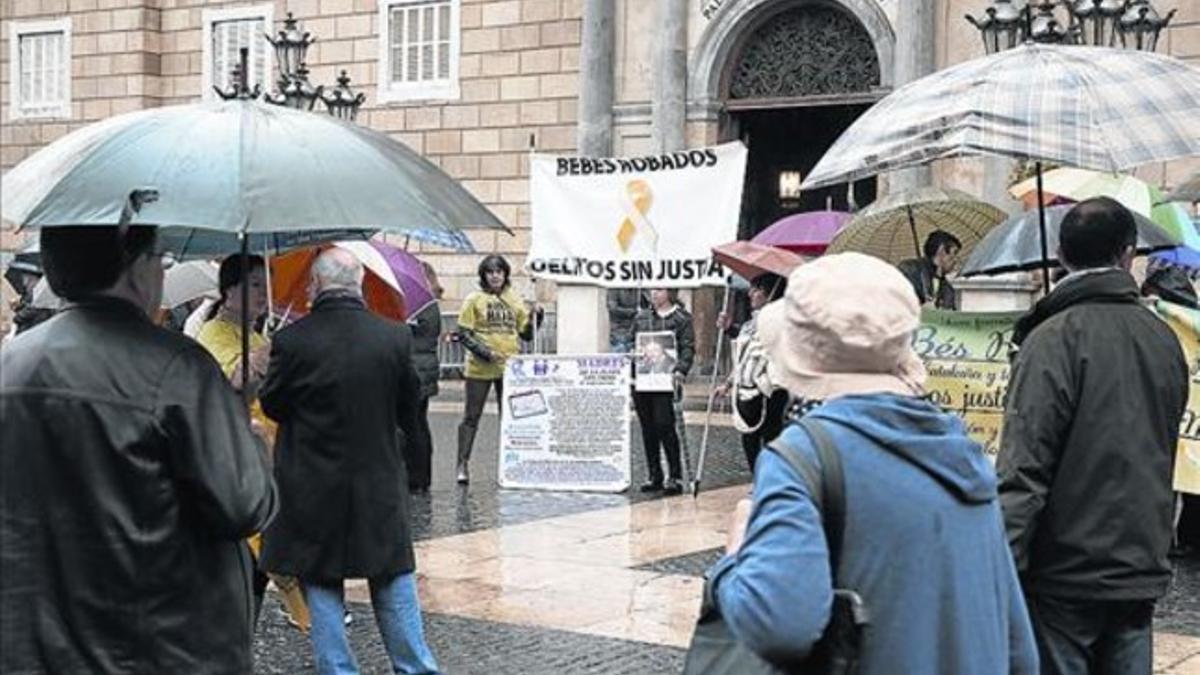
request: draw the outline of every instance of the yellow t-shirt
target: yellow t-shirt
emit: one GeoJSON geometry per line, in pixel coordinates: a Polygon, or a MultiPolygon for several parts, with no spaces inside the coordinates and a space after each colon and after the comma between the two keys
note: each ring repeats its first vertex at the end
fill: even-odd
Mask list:
{"type": "MultiPolygon", "coordinates": [[[[241,328],[238,324],[219,318],[214,318],[204,323],[196,337],[197,342],[213,355],[226,377],[231,377],[242,356],[241,328]]],[[[266,427],[270,440],[274,438],[276,426],[264,413],[258,400],[251,402],[250,415],[266,427]]],[[[262,335],[252,331],[250,337],[250,347],[252,351],[266,346],[268,342],[262,335]]]]}
{"type": "Polygon", "coordinates": [[[465,300],[458,318],[459,327],[472,330],[500,359],[495,363],[488,363],[480,360],[468,351],[466,355],[465,378],[491,380],[502,379],[506,360],[519,353],[519,333],[526,329],[530,319],[528,310],[523,300],[509,287],[498,295],[482,291],[474,291],[465,300]]]}

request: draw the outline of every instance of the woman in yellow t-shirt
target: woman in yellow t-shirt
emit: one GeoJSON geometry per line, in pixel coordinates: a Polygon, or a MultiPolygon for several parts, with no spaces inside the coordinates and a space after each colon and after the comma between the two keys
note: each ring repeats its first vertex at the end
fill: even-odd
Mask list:
{"type": "MultiPolygon", "coordinates": [[[[507,261],[499,255],[489,255],[481,261],[478,270],[480,289],[469,294],[463,303],[458,320],[458,336],[466,349],[464,417],[458,428],[457,482],[464,485],[469,481],[468,465],[481,415],[491,389],[495,387],[498,406],[502,415],[502,380],[506,361],[519,353],[519,339],[530,339],[532,331],[531,314],[525,303],[510,286],[511,269],[507,261]]],[[[541,310],[535,307],[536,320],[540,322],[541,310]]]]}
{"type": "MultiPolygon", "coordinates": [[[[212,307],[196,338],[214,357],[235,388],[240,391],[244,389],[242,381],[242,302],[243,262],[240,254],[227,257],[220,266],[218,283],[220,298],[212,307]]],[[[269,342],[260,334],[253,330],[250,335],[250,374],[249,389],[252,393],[250,415],[262,431],[268,447],[273,447],[276,426],[263,412],[255,394],[266,372],[269,356],[269,342]]],[[[251,255],[246,260],[248,295],[247,311],[251,325],[264,313],[267,304],[265,262],[261,256],[251,255]]],[[[310,625],[309,613],[300,588],[295,579],[273,575],[269,577],[279,589],[291,623],[306,633],[310,625]]],[[[256,569],[254,579],[255,613],[256,620],[265,592],[268,576],[256,569]]],[[[255,534],[247,542],[256,560],[261,550],[261,534],[255,534]]]]}

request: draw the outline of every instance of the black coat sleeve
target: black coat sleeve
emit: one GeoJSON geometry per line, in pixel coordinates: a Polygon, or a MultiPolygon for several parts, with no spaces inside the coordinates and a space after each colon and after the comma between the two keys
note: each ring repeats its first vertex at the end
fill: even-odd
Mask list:
{"type": "Polygon", "coordinates": [[[1043,331],[1030,336],[1018,354],[1010,376],[997,467],[1000,483],[999,489],[1006,530],[1018,572],[1028,570],[1030,548],[1035,536],[1037,524],[1056,472],[1075,409],[1076,388],[1071,357],[1073,346],[1065,344],[1060,333],[1043,331]]]}
{"type": "Polygon", "coordinates": [[[686,375],[690,370],[693,364],[695,348],[695,336],[692,316],[678,309],[678,316],[675,329],[678,353],[678,361],[674,370],[682,375],[686,375]]]}
{"type": "Polygon", "coordinates": [[[272,344],[267,372],[259,391],[259,400],[265,414],[274,421],[282,423],[287,417],[290,411],[290,395],[287,384],[292,380],[291,373],[293,360],[290,356],[287,344],[286,332],[279,332],[272,344]]]}
{"type": "Polygon", "coordinates": [[[196,514],[216,536],[227,539],[243,538],[264,528],[276,512],[278,500],[263,446],[251,431],[246,407],[211,358],[204,354],[185,351],[174,359],[164,373],[157,403],[157,415],[168,442],[174,479],[196,514]]]}
{"type": "Polygon", "coordinates": [[[397,397],[397,422],[407,439],[416,439],[418,432],[417,404],[421,396],[421,382],[412,361],[412,341],[410,337],[410,329],[406,326],[401,326],[403,334],[399,336],[397,347],[399,351],[400,374],[399,393],[397,397]]]}

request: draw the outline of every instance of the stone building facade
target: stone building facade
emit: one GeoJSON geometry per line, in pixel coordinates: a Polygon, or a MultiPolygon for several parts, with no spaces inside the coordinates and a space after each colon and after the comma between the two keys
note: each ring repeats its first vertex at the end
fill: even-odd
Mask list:
{"type": "MultiPolygon", "coordinates": [[[[0,55],[0,168],[9,168],[41,146],[89,122],[141,108],[193,102],[211,96],[210,85],[223,83],[237,45],[252,45],[252,75],[270,88],[274,57],[260,33],[277,30],[289,11],[318,38],[308,57],[312,82],[331,84],[342,69],[368,98],[357,121],[392,135],[454,175],[512,228],[514,234],[470,233],[478,251],[508,254],[518,269],[529,244],[528,156],[532,148],[545,153],[636,154],[744,138],[754,158],[781,148],[806,148],[809,154],[759,162],[772,171],[792,161],[801,172],[855,115],[901,82],[984,53],[978,34],[962,17],[983,12],[984,0],[263,0],[3,0],[0,55]]],[[[937,179],[995,200],[1001,200],[1007,164],[995,161],[947,162],[935,169],[937,179]]],[[[1156,0],[1160,10],[1179,10],[1158,49],[1200,63],[1200,0],[1156,0]]],[[[771,204],[741,226],[750,235],[767,217],[824,203],[860,206],[887,185],[929,180],[918,171],[845,192],[806,196],[807,202],[771,204]]],[[[422,251],[442,271],[450,308],[473,287],[476,257],[429,249],[422,251]]],[[[517,287],[528,297],[560,302],[572,292],[520,279],[517,287]]],[[[1144,169],[1153,182],[1172,183],[1197,165],[1184,162],[1144,169]]],[[[747,188],[773,200],[777,175],[751,175],[747,188]]],[[[699,293],[695,301],[701,315],[711,311],[712,299],[699,293]]],[[[20,245],[11,229],[5,230],[0,249],[20,245]]]]}

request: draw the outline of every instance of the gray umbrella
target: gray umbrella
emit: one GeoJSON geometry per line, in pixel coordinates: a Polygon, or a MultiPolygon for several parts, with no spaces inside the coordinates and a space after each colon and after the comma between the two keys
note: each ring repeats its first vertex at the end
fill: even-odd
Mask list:
{"type": "Polygon", "coordinates": [[[131,191],[141,189],[157,192],[157,198],[136,208],[131,222],[186,231],[175,235],[179,240],[211,235],[185,233],[188,229],[251,234],[340,230],[380,230],[424,238],[422,233],[451,236],[466,228],[507,229],[478,200],[432,163],[384,134],[327,116],[244,99],[146,110],[113,117],[82,128],[35,153],[5,175],[1,187],[3,218],[23,227],[118,224],[131,191]]]}
{"type": "MultiPolygon", "coordinates": [[[[1038,212],[1034,210],[1017,215],[995,227],[978,243],[960,271],[960,276],[991,275],[1042,268],[1043,263],[1040,245],[1038,212]]],[[[1179,245],[1178,241],[1148,218],[1134,213],[1138,231],[1137,251],[1142,254],[1173,248],[1179,245]]],[[[1052,244],[1052,250],[1049,256],[1051,262],[1057,263],[1057,248],[1052,242],[1058,242],[1060,222],[1074,205],[1064,205],[1045,208],[1047,238],[1052,244]]]]}
{"type": "Polygon", "coordinates": [[[1166,197],[1164,201],[1200,202],[1200,171],[1197,171],[1183,183],[1178,186],[1166,197]]]}

